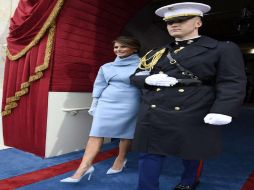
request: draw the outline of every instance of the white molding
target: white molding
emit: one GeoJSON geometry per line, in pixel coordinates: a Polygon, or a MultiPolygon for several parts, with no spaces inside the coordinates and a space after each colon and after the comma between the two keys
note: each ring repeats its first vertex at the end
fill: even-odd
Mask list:
{"type": "Polygon", "coordinates": [[[81,111],[85,111],[90,109],[90,107],[84,107],[80,108],[62,108],[62,111],[69,113],[74,116],[76,115],[81,111]]]}

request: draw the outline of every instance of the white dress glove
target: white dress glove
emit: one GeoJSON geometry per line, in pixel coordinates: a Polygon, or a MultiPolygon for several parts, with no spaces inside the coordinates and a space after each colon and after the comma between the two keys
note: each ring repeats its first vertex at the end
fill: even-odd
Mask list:
{"type": "Polygon", "coordinates": [[[149,75],[151,73],[149,71],[145,70],[146,71],[141,71],[136,73],[135,76],[140,76],[149,75]]]}
{"type": "Polygon", "coordinates": [[[145,79],[145,83],[149,85],[158,86],[164,86],[166,87],[173,86],[178,83],[178,80],[177,79],[173,77],[169,77],[168,75],[164,74],[154,74],[150,76],[145,79]]]}
{"type": "Polygon", "coordinates": [[[93,98],[92,103],[89,110],[88,109],[88,113],[92,116],[93,116],[98,103],[98,98],[93,98]]]}
{"type": "Polygon", "coordinates": [[[228,124],[232,121],[232,117],[230,116],[225,115],[221,114],[214,113],[210,113],[206,115],[204,119],[204,122],[209,124],[216,125],[224,125],[228,124]]]}

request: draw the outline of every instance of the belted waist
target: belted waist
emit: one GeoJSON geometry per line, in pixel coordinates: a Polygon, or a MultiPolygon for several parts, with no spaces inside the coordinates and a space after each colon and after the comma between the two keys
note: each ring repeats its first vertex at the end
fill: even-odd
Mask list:
{"type": "Polygon", "coordinates": [[[187,86],[198,85],[202,85],[213,86],[214,85],[214,81],[210,80],[206,80],[194,79],[178,79],[177,78],[178,82],[175,86],[187,86]]]}

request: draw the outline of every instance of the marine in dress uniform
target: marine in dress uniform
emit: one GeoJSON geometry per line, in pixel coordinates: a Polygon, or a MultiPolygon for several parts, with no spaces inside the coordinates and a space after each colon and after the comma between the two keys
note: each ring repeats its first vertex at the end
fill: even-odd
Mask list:
{"type": "Polygon", "coordinates": [[[133,150],[141,152],[139,160],[139,177],[138,190],[159,190],[159,178],[165,156],[176,156],[182,159],[184,168],[180,182],[175,188],[175,190],[194,190],[199,183],[199,177],[202,165],[202,160],[215,158],[221,151],[221,133],[219,125],[225,125],[230,123],[233,117],[236,117],[245,96],[245,91],[246,79],[242,55],[238,47],[232,42],[226,42],[218,41],[209,37],[199,35],[198,30],[202,23],[200,17],[210,10],[210,6],[200,3],[186,3],[177,3],[160,8],[155,13],[159,16],[163,17],[166,22],[169,33],[176,41],[148,52],[141,60],[139,67],[131,77],[131,82],[142,89],[142,101],[138,118],[137,126],[133,143],[133,150]]]}

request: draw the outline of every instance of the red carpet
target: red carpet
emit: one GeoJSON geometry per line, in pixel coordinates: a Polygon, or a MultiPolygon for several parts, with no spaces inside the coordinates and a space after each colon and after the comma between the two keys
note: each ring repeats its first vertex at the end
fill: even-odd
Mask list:
{"type": "MultiPolygon", "coordinates": [[[[32,172],[28,173],[22,175],[0,180],[0,189],[3,190],[13,190],[17,188],[31,184],[43,180],[59,175],[63,174],[76,169],[79,165],[81,161],[81,159],[77,159],[79,160],[75,160],[61,164],[50,167],[32,172]]],[[[117,148],[107,151],[99,153],[94,161],[94,163],[105,160],[118,154],[118,148],[117,148]]]]}
{"type": "Polygon", "coordinates": [[[252,171],[251,175],[250,175],[245,183],[241,189],[242,190],[254,190],[254,171],[252,171]]]}

